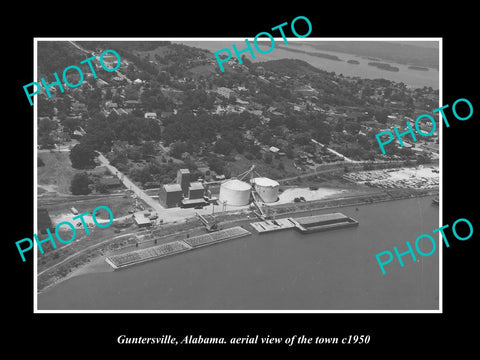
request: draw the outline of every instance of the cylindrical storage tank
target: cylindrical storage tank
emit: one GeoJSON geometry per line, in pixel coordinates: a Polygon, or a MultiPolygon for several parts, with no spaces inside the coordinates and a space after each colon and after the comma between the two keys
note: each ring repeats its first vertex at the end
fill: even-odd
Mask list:
{"type": "Polygon", "coordinates": [[[220,204],[226,203],[227,205],[234,206],[241,206],[248,205],[250,200],[250,195],[251,187],[248,183],[241,181],[237,179],[231,179],[221,184],[220,188],[219,199],[220,204]]]}
{"type": "Polygon", "coordinates": [[[265,203],[269,203],[277,201],[278,197],[278,192],[279,184],[277,181],[264,177],[258,177],[260,178],[255,178],[251,180],[254,185],[256,191],[260,197],[265,203]]]}

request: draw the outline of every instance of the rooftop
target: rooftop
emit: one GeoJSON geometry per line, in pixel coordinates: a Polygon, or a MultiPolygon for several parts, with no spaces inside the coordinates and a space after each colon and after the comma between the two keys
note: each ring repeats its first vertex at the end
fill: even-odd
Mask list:
{"type": "Polygon", "coordinates": [[[203,184],[199,182],[191,182],[189,186],[189,190],[203,190],[204,188],[203,184]]]}
{"type": "Polygon", "coordinates": [[[173,192],[177,191],[182,192],[182,188],[181,188],[180,184],[166,184],[162,186],[164,188],[166,192],[173,192]]]}
{"type": "Polygon", "coordinates": [[[140,225],[141,224],[147,224],[151,223],[151,220],[144,215],[143,212],[137,212],[133,214],[134,219],[136,223],[140,225]]]}

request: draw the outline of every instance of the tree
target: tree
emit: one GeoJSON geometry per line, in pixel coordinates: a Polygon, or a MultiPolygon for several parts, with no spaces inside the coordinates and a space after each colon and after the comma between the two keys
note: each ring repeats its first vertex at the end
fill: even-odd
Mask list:
{"type": "Polygon", "coordinates": [[[229,155],[233,149],[233,144],[229,141],[224,139],[220,139],[215,143],[213,151],[218,154],[229,155]]]}
{"type": "Polygon", "coordinates": [[[107,88],[105,94],[105,100],[112,100],[112,90],[109,88],[107,88]]]}
{"type": "Polygon", "coordinates": [[[53,101],[49,100],[45,95],[41,94],[37,99],[38,107],[38,116],[54,116],[54,106],[53,101]]]}
{"type": "Polygon", "coordinates": [[[96,191],[100,193],[105,194],[109,193],[108,186],[105,184],[99,181],[95,184],[95,191],[96,191]]]}
{"type": "Polygon", "coordinates": [[[295,157],[295,152],[292,146],[287,146],[285,149],[285,151],[287,158],[292,159],[295,157]]]}
{"type": "Polygon", "coordinates": [[[186,143],[178,141],[177,141],[170,146],[170,155],[175,158],[181,158],[181,155],[187,150],[187,146],[186,143]]]}
{"type": "Polygon", "coordinates": [[[374,112],[375,119],[379,122],[383,124],[386,124],[388,119],[387,117],[389,114],[388,110],[382,109],[381,109],[374,112]]]}
{"type": "Polygon", "coordinates": [[[273,160],[272,154],[268,153],[267,152],[264,156],[264,162],[267,164],[271,164],[273,160]]]}
{"type": "Polygon", "coordinates": [[[208,160],[207,165],[208,163],[209,168],[217,174],[223,174],[225,171],[225,162],[219,158],[213,157],[209,159],[208,160]]]}
{"type": "Polygon", "coordinates": [[[143,158],[147,158],[147,157],[155,154],[156,150],[154,142],[150,141],[143,143],[141,147],[141,151],[143,158]]]}
{"type": "Polygon", "coordinates": [[[38,141],[38,145],[39,145],[41,149],[51,149],[55,148],[55,141],[51,135],[45,134],[41,136],[39,136],[38,141]]]}
{"type": "Polygon", "coordinates": [[[294,139],[294,142],[299,145],[305,145],[310,144],[311,140],[311,135],[307,133],[301,133],[297,135],[296,135],[294,139]]]}
{"type": "Polygon", "coordinates": [[[243,65],[244,65],[250,68],[250,67],[252,64],[252,63],[245,55],[241,55],[243,56],[241,57],[243,65]]]}
{"type": "Polygon", "coordinates": [[[49,134],[49,133],[57,128],[57,124],[55,121],[51,120],[48,118],[44,118],[40,120],[38,127],[38,133],[42,135],[45,134],[49,134]]]}
{"type": "Polygon", "coordinates": [[[84,195],[89,194],[91,190],[90,190],[89,186],[90,182],[88,175],[84,172],[85,173],[78,173],[73,176],[70,187],[70,191],[71,191],[73,195],[84,195]]]}
{"type": "Polygon", "coordinates": [[[345,121],[343,119],[339,119],[336,124],[334,128],[336,132],[340,132],[344,130],[345,121]]]}
{"type": "Polygon", "coordinates": [[[357,123],[353,122],[347,122],[349,123],[345,124],[345,129],[348,133],[353,134],[358,134],[358,133],[361,129],[361,125],[357,123]]]}
{"type": "Polygon", "coordinates": [[[147,165],[140,170],[138,179],[142,184],[143,185],[153,179],[151,173],[150,174],[150,169],[147,165]]]}
{"type": "Polygon", "coordinates": [[[431,163],[431,159],[427,156],[429,155],[418,155],[417,157],[416,164],[419,165],[431,163]]]}
{"type": "Polygon", "coordinates": [[[76,145],[71,149],[70,154],[70,159],[73,167],[79,169],[83,169],[94,168],[96,165],[94,161],[96,154],[92,146],[85,144],[81,143],[76,145]]]}
{"type": "Polygon", "coordinates": [[[65,130],[69,133],[73,133],[75,129],[79,126],[80,126],[81,122],[79,119],[72,117],[66,117],[62,122],[62,124],[65,130]]]}

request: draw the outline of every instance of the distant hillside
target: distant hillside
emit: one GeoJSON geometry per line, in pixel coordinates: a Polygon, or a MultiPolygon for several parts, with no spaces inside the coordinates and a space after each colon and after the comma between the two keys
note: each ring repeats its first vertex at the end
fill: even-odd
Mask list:
{"type": "Polygon", "coordinates": [[[265,62],[259,62],[254,64],[257,66],[263,66],[267,70],[278,73],[284,75],[292,76],[307,75],[312,74],[325,73],[325,71],[319,69],[314,67],[306,62],[302,60],[294,59],[282,59],[278,60],[273,60],[265,62]]]}
{"type": "Polygon", "coordinates": [[[100,49],[104,49],[123,50],[128,52],[139,51],[148,51],[153,50],[160,46],[164,46],[170,44],[170,41],[77,41],[76,43],[87,49],[91,50],[100,49]]]}
{"type": "Polygon", "coordinates": [[[422,66],[437,68],[439,67],[439,49],[432,44],[421,46],[412,45],[413,42],[373,41],[315,41],[298,43],[311,46],[319,50],[333,51],[351,54],[366,57],[377,58],[402,64],[422,66]]]}

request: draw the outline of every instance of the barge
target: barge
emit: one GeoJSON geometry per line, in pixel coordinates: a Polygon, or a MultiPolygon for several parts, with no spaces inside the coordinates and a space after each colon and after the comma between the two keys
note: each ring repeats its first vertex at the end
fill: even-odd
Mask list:
{"type": "Polygon", "coordinates": [[[111,255],[105,258],[105,260],[110,266],[116,270],[149,261],[196,249],[197,248],[211,245],[245,236],[252,235],[249,231],[239,226],[230,228],[189,238],[183,240],[179,240],[159,245],[143,249],[136,250],[121,254],[111,255]]]}
{"type": "Polygon", "coordinates": [[[304,217],[296,218],[292,218],[296,223],[295,228],[299,231],[303,233],[309,233],[334,229],[347,227],[358,226],[359,222],[356,220],[341,213],[330,213],[332,214],[327,214],[304,217]]]}
{"type": "Polygon", "coordinates": [[[287,218],[272,220],[268,220],[259,222],[255,222],[250,224],[259,234],[294,228],[303,233],[309,233],[353,226],[358,226],[359,222],[352,218],[341,213],[331,213],[329,214],[317,215],[295,218],[291,217],[287,218]]]}

